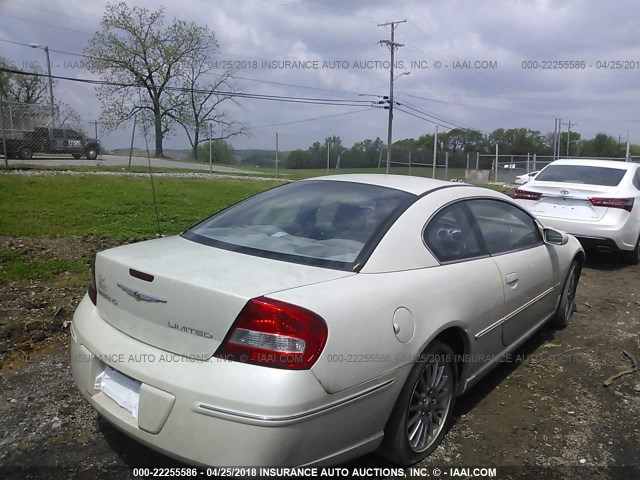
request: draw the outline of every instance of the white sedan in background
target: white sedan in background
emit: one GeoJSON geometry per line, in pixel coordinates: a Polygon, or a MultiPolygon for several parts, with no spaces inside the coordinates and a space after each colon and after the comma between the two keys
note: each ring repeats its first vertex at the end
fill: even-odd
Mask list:
{"type": "Polygon", "coordinates": [[[574,237],[541,226],[533,216],[501,193],[469,185],[405,176],[371,175],[338,175],[291,183],[260,194],[219,213],[177,236],[118,247],[98,253],[88,293],[77,308],[71,330],[71,360],[73,377],[81,393],[101,415],[131,437],[155,449],[192,464],[229,466],[335,464],[375,450],[399,465],[410,465],[428,456],[442,440],[456,399],[547,322],[561,329],[569,324],[585,252],[574,237]]]}
{"type": "Polygon", "coordinates": [[[553,162],[543,169],[534,179],[515,191],[515,197],[519,203],[533,213],[544,225],[571,233],[577,237],[585,247],[590,247],[603,252],[619,252],[627,262],[635,265],[640,263],[640,164],[618,161],[567,159],[553,162]]]}

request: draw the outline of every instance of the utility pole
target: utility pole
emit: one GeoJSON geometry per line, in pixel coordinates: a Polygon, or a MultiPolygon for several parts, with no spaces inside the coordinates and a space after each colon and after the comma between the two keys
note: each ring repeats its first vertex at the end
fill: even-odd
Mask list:
{"type": "Polygon", "coordinates": [[[210,180],[212,177],[212,126],[210,122],[209,124],[209,174],[210,180]]]}
{"type": "Polygon", "coordinates": [[[9,167],[8,161],[7,140],[8,140],[4,124],[4,116],[3,103],[0,99],[0,129],[2,136],[3,151],[5,167],[9,167]]]}
{"type": "Polygon", "coordinates": [[[577,126],[578,124],[567,121],[569,122],[564,124],[568,126],[567,133],[567,145],[566,154],[567,158],[569,157],[570,149],[570,142],[571,126],[577,126]]]}
{"type": "Polygon", "coordinates": [[[558,125],[557,142],[557,151],[555,159],[559,159],[560,155],[560,145],[562,126],[562,121],[559,117],[558,121],[558,125]]]}
{"type": "Polygon", "coordinates": [[[328,137],[326,142],[327,148],[327,175],[329,174],[330,166],[330,146],[329,139],[328,137]]]}
{"type": "Polygon", "coordinates": [[[36,48],[43,49],[46,55],[48,76],[48,83],[50,106],[50,116],[51,114],[50,124],[49,128],[53,128],[55,121],[55,111],[53,89],[53,85],[51,69],[51,64],[50,59],[49,50],[48,46],[42,46],[36,43],[30,43],[31,48],[36,48]]]}
{"type": "Polygon", "coordinates": [[[275,177],[277,180],[278,176],[278,163],[279,165],[278,158],[279,149],[278,144],[278,134],[276,131],[275,138],[276,142],[275,161],[275,177]]]}
{"type": "Polygon", "coordinates": [[[137,117],[135,114],[134,117],[131,139],[128,164],[128,171],[131,171],[132,153],[134,143],[135,133],[136,127],[137,117]]]}
{"type": "Polygon", "coordinates": [[[630,148],[629,135],[630,131],[628,128],[627,132],[626,147],[625,161],[628,162],[630,161],[630,148]]]}
{"type": "Polygon", "coordinates": [[[557,119],[554,119],[554,125],[553,144],[553,159],[555,162],[556,158],[556,152],[557,132],[558,128],[557,123],[557,119]]]}
{"type": "Polygon", "coordinates": [[[388,141],[387,156],[386,173],[389,174],[391,160],[392,140],[393,107],[394,103],[393,91],[394,71],[394,53],[397,48],[404,46],[404,44],[396,43],[395,40],[395,29],[398,24],[407,22],[404,20],[400,21],[390,22],[378,24],[379,27],[384,26],[391,26],[391,33],[390,40],[380,40],[379,44],[388,46],[390,53],[390,85],[389,104],[388,127],[388,141]]]}
{"type": "Polygon", "coordinates": [[[435,126],[434,142],[433,155],[432,174],[432,178],[436,179],[435,178],[436,173],[437,153],[437,143],[438,125],[435,126]]]}

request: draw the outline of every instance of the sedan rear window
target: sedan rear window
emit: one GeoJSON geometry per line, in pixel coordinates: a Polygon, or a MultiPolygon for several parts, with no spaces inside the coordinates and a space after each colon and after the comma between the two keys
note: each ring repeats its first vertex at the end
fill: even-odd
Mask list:
{"type": "Polygon", "coordinates": [[[617,186],[628,170],[615,168],[579,165],[549,165],[536,176],[535,181],[542,181],[566,183],[586,184],[608,186],[617,186]]]}
{"type": "Polygon", "coordinates": [[[313,265],[350,270],[357,264],[362,253],[373,249],[386,229],[417,197],[413,194],[385,187],[341,181],[312,181],[293,183],[264,192],[227,209],[197,225],[182,235],[186,238],[204,244],[255,255],[313,265]]]}

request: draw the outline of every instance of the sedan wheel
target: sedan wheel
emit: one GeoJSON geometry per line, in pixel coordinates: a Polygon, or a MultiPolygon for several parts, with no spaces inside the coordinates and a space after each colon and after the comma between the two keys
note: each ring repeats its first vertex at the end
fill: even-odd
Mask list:
{"type": "Polygon", "coordinates": [[[565,283],[560,303],[556,312],[550,323],[555,329],[563,329],[567,327],[570,321],[571,316],[575,310],[575,298],[580,275],[580,268],[576,260],[574,260],[569,270],[565,283]]]}
{"type": "Polygon", "coordinates": [[[404,466],[413,464],[427,457],[442,441],[453,410],[457,380],[457,374],[453,351],[448,345],[436,340],[429,345],[413,368],[405,384],[387,425],[381,454],[393,462],[404,466]]]}

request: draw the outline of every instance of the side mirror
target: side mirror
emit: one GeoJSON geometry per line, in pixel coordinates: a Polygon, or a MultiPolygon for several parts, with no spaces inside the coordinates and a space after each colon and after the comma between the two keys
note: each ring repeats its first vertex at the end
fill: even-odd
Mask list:
{"type": "Polygon", "coordinates": [[[543,231],[544,242],[548,244],[555,245],[564,245],[568,243],[568,237],[565,233],[552,229],[548,228],[544,228],[543,231]]]}

